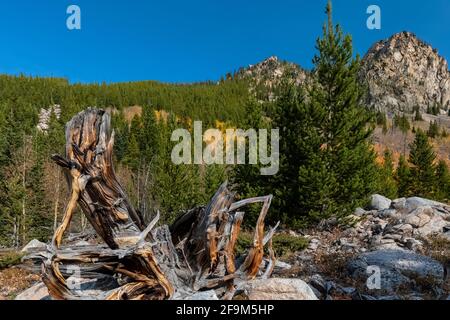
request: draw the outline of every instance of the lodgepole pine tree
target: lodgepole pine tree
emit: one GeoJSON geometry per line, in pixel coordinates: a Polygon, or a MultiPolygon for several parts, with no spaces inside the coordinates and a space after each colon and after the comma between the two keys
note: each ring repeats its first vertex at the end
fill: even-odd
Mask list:
{"type": "Polygon", "coordinates": [[[383,164],[380,177],[381,179],[380,183],[381,185],[380,189],[380,193],[389,198],[392,199],[396,198],[398,193],[397,183],[394,176],[394,167],[392,153],[389,149],[385,149],[383,157],[383,164]]]}
{"type": "Polygon", "coordinates": [[[332,6],[330,0],[327,6],[328,24],[324,26],[322,38],[317,40],[318,53],[313,59],[316,82],[309,94],[310,98],[309,109],[320,115],[315,123],[315,133],[319,133],[320,147],[316,142],[316,149],[310,158],[310,163],[300,168],[299,173],[299,190],[303,201],[316,201],[313,206],[306,205],[309,216],[317,220],[333,215],[344,217],[352,212],[355,207],[363,205],[371,193],[378,188],[377,169],[375,162],[375,154],[368,141],[373,129],[371,125],[372,115],[360,103],[365,92],[358,81],[358,72],[360,68],[360,58],[353,58],[352,38],[348,35],[344,35],[339,25],[335,27],[332,20],[332,6]]]}
{"type": "MultiPolygon", "coordinates": [[[[260,164],[246,164],[244,165],[236,165],[232,167],[230,178],[231,182],[236,185],[236,191],[241,197],[250,198],[262,193],[271,193],[272,181],[270,177],[263,177],[260,172],[261,166],[260,164]]],[[[259,129],[267,128],[268,126],[263,117],[263,105],[253,98],[249,98],[245,106],[245,115],[241,124],[241,128],[245,130],[252,129],[258,130],[259,129]]],[[[256,208],[250,207],[246,215],[247,219],[243,222],[250,225],[254,223],[258,216],[256,208]]],[[[249,159],[249,148],[246,148],[246,159],[249,159]]],[[[245,140],[248,144],[248,139],[245,140]]]]}
{"type": "Polygon", "coordinates": [[[411,193],[410,188],[411,190],[411,171],[408,163],[406,159],[403,155],[400,155],[399,163],[395,174],[398,190],[398,195],[401,197],[405,197],[410,195],[411,193]]]}
{"type": "Polygon", "coordinates": [[[433,138],[435,138],[439,136],[439,126],[437,122],[438,121],[432,121],[429,126],[429,128],[427,132],[428,137],[433,138]]]}
{"type": "Polygon", "coordinates": [[[436,199],[440,201],[448,201],[448,200],[450,196],[450,174],[449,169],[447,164],[444,160],[440,160],[438,164],[436,170],[436,184],[437,194],[436,199]]]}
{"type": "Polygon", "coordinates": [[[417,196],[433,198],[435,194],[435,163],[436,155],[431,144],[430,143],[426,134],[422,130],[417,129],[415,139],[410,146],[410,150],[409,161],[412,166],[411,171],[411,175],[412,193],[417,196]]]}

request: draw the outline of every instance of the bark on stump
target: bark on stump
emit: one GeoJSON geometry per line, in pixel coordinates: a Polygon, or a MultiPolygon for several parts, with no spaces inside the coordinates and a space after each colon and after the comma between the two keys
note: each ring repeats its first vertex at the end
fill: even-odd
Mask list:
{"type": "Polygon", "coordinates": [[[43,280],[53,299],[106,299],[111,300],[134,299],[183,299],[201,290],[214,289],[221,299],[232,299],[239,287],[252,278],[270,276],[275,262],[271,241],[275,228],[265,234],[264,221],[270,207],[272,196],[261,197],[237,201],[234,193],[228,190],[226,182],[222,185],[206,207],[197,207],[180,216],[171,226],[164,225],[157,227],[159,213],[147,227],[141,216],[132,206],[116,177],[112,162],[114,134],[110,126],[110,114],[98,109],[86,109],[66,124],[66,156],[53,155],[53,160],[66,170],[71,194],[62,223],[54,234],[52,249],[38,257],[45,261],[42,265],[43,280]],[[74,247],[61,247],[63,236],[69,225],[77,204],[99,236],[104,240],[105,245],[74,247]],[[262,203],[262,208],[255,229],[253,245],[241,259],[236,259],[235,248],[244,215],[241,208],[254,203],[262,203]],[[269,253],[269,262],[263,271],[262,262],[266,245],[269,253]]]}

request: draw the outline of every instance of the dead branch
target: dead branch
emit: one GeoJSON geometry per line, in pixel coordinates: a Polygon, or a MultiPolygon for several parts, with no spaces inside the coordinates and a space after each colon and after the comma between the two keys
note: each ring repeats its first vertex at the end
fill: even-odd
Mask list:
{"type": "Polygon", "coordinates": [[[115,175],[112,162],[114,134],[110,127],[110,115],[102,110],[88,109],[74,117],[66,126],[66,156],[53,155],[53,160],[67,172],[71,195],[65,211],[62,223],[55,233],[52,250],[32,258],[44,261],[42,268],[43,280],[54,299],[107,299],[112,300],[135,299],[171,299],[177,292],[178,296],[188,295],[200,290],[213,289],[224,299],[231,299],[234,294],[236,281],[245,281],[259,276],[270,277],[275,260],[271,241],[275,228],[264,234],[264,223],[273,196],[260,197],[236,202],[235,194],[228,190],[226,182],[221,186],[207,206],[194,208],[179,217],[170,227],[165,225],[157,227],[159,213],[146,228],[142,217],[134,209],[115,175]],[[77,204],[106,245],[97,245],[77,247],[62,247],[63,236],[69,225],[77,204]],[[243,259],[236,259],[235,249],[244,215],[240,209],[252,203],[263,203],[255,229],[253,245],[243,259]],[[269,266],[265,271],[261,269],[265,244],[269,244],[269,266]]]}

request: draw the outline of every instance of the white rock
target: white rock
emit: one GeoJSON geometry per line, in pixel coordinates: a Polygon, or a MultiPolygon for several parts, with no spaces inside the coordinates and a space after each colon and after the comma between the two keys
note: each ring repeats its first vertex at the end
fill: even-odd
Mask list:
{"type": "Polygon", "coordinates": [[[207,291],[197,292],[192,295],[185,298],[184,300],[196,300],[198,301],[203,300],[201,301],[208,300],[219,300],[214,290],[211,290],[207,291]]]}
{"type": "Polygon", "coordinates": [[[351,276],[367,281],[367,270],[368,266],[376,266],[380,268],[381,276],[381,287],[382,291],[386,291],[392,293],[398,289],[407,286],[414,286],[415,282],[422,281],[438,286],[442,285],[444,273],[442,265],[438,262],[428,257],[404,250],[380,250],[362,254],[348,264],[348,269],[351,276]]]}
{"type": "Polygon", "coordinates": [[[445,220],[440,216],[438,215],[434,215],[428,223],[424,225],[424,226],[414,230],[414,233],[420,236],[425,237],[426,237],[433,234],[443,234],[444,230],[444,229],[448,224],[449,222],[445,220]]]}
{"type": "Polygon", "coordinates": [[[429,206],[430,207],[436,206],[439,207],[446,207],[446,205],[442,203],[435,201],[419,197],[411,197],[406,199],[405,203],[405,207],[409,209],[410,211],[414,210],[419,207],[429,206]]]}
{"type": "Polygon", "coordinates": [[[47,246],[45,243],[43,243],[36,239],[32,239],[27,245],[25,245],[21,251],[22,252],[26,253],[27,252],[41,250],[46,250],[47,246]]]}
{"type": "Polygon", "coordinates": [[[371,196],[371,208],[376,210],[380,210],[389,209],[391,205],[391,200],[381,195],[377,194],[371,196]]]}
{"type": "Polygon", "coordinates": [[[15,300],[50,300],[50,296],[49,295],[48,290],[44,283],[40,282],[30,288],[24,291],[18,295],[16,296],[15,300]]]}
{"type": "Polygon", "coordinates": [[[245,284],[244,291],[249,300],[318,300],[312,289],[303,280],[297,279],[288,279],[273,278],[265,280],[252,280],[245,284]]]}
{"type": "Polygon", "coordinates": [[[313,250],[313,251],[317,250],[321,242],[320,241],[320,240],[314,238],[312,239],[311,239],[309,244],[308,247],[309,250],[313,250]]]}
{"type": "Polygon", "coordinates": [[[377,212],[377,217],[384,218],[388,218],[395,217],[399,214],[398,213],[396,209],[385,209],[377,212]]]}
{"type": "Polygon", "coordinates": [[[275,269],[283,270],[287,270],[292,268],[293,267],[289,264],[278,260],[276,260],[275,265],[275,269]]]}
{"type": "Polygon", "coordinates": [[[401,53],[397,51],[395,52],[394,53],[394,59],[398,62],[402,61],[403,57],[401,53]]]}
{"type": "Polygon", "coordinates": [[[406,198],[401,198],[393,200],[392,199],[391,207],[395,209],[400,210],[404,208],[406,204],[406,198]]]}
{"type": "Polygon", "coordinates": [[[422,206],[424,207],[419,207],[415,209],[409,214],[405,217],[404,222],[411,225],[416,228],[418,228],[422,227],[431,221],[431,217],[432,218],[434,214],[434,209],[429,206],[422,206]]]}
{"type": "Polygon", "coordinates": [[[368,212],[362,208],[357,208],[354,213],[354,215],[360,217],[366,215],[368,212]]]}

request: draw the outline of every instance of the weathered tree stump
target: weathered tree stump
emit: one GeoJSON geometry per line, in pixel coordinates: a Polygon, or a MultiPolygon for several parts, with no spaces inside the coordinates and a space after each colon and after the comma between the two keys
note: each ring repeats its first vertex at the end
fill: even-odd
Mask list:
{"type": "Polygon", "coordinates": [[[258,276],[267,277],[271,274],[275,260],[271,245],[274,229],[264,234],[264,221],[269,209],[272,196],[261,197],[236,202],[235,194],[228,190],[226,183],[222,185],[207,206],[192,209],[180,217],[170,227],[165,225],[157,227],[159,213],[147,227],[138,212],[132,206],[115,175],[112,162],[114,134],[110,127],[110,114],[98,109],[88,109],[74,117],[66,126],[66,156],[53,155],[53,160],[66,170],[71,194],[62,223],[55,233],[51,250],[40,257],[44,262],[42,266],[43,278],[51,296],[56,299],[169,299],[184,298],[198,291],[214,288],[221,299],[231,299],[239,285],[258,276]],[[78,204],[90,223],[106,245],[74,247],[61,247],[63,236],[70,223],[74,210],[78,204]],[[262,209],[256,226],[253,245],[243,259],[236,259],[235,248],[244,214],[240,209],[251,203],[263,203],[262,209]],[[269,264],[265,271],[261,270],[265,245],[269,248],[269,264]]]}

